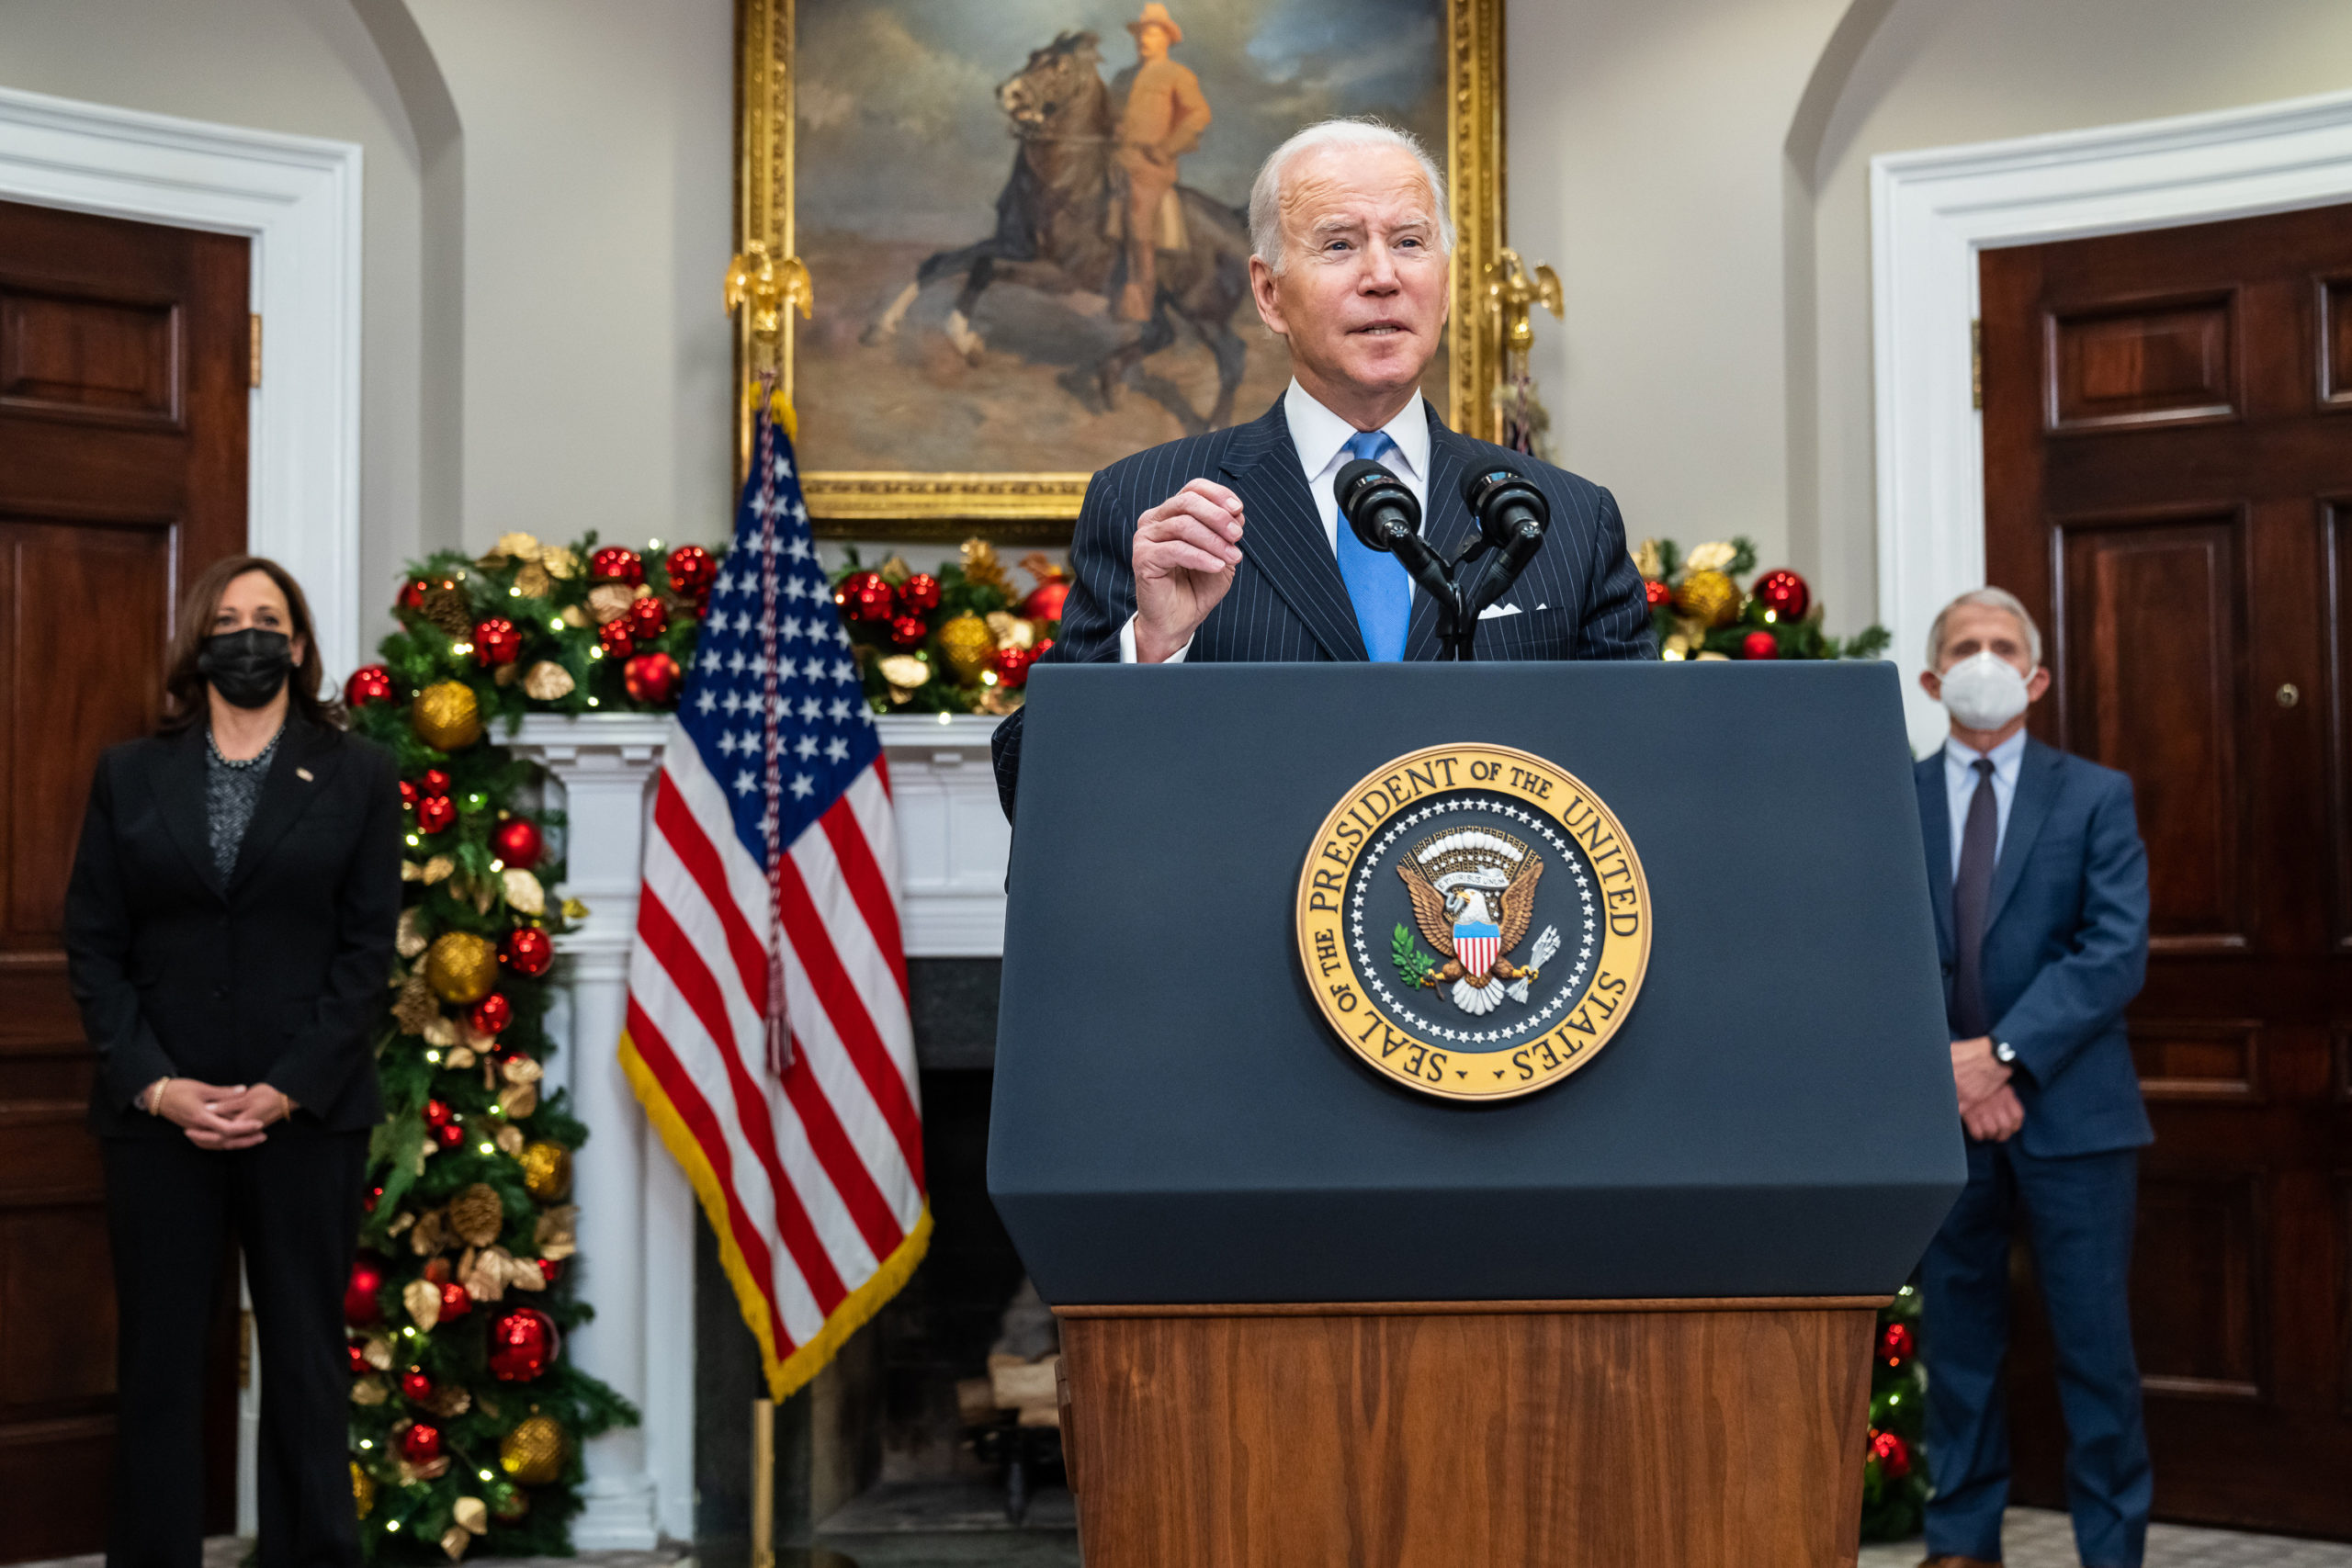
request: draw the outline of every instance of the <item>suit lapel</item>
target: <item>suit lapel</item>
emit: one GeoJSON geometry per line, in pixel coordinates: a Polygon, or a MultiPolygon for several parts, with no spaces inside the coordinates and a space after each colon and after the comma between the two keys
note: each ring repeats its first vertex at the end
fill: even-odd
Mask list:
{"type": "MultiPolygon", "coordinates": [[[[1431,434],[1430,472],[1427,477],[1422,536],[1450,561],[1475,531],[1476,525],[1460,494],[1463,478],[1475,457],[1466,441],[1445,426],[1425,401],[1431,434]]],[[[1404,655],[1406,661],[1428,661],[1438,657],[1438,602],[1416,585],[1404,655]]]]}
{"type": "Polygon", "coordinates": [[[200,721],[178,736],[162,757],[154,781],[154,797],[169,832],[201,881],[217,897],[224,897],[224,887],[210,849],[206,761],[208,730],[200,721]]]}
{"type": "Polygon", "coordinates": [[[227,886],[231,893],[250,877],[262,860],[326,788],[340,753],[329,744],[324,733],[306,721],[289,715],[282,744],[271,763],[227,886]]]}
{"type": "Polygon", "coordinates": [[[1986,917],[1986,931],[1990,931],[2022,877],[2023,867],[2050,813],[2058,787],[2060,754],[2030,739],[2020,764],[2008,825],[2003,840],[1986,917]]]}
{"type": "Polygon", "coordinates": [[[1266,415],[1238,430],[1220,465],[1243,500],[1246,523],[1241,548],[1332,660],[1363,661],[1368,658],[1351,600],[1313,496],[1306,481],[1279,400],[1266,415]]]}
{"type": "Polygon", "coordinates": [[[1945,781],[1945,759],[1940,746],[1930,756],[1914,766],[1929,887],[1940,956],[1949,963],[1954,952],[1950,796],[1945,781]]]}

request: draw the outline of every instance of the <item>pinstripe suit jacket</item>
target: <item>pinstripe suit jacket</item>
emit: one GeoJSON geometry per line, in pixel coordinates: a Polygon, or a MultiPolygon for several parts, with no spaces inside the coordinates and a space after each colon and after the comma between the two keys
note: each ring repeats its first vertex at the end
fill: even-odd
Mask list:
{"type": "MultiPolygon", "coordinates": [[[[1089,486],[1069,552],[1074,580],[1049,662],[1116,661],[1120,630],[1136,611],[1131,545],[1136,519],[1196,478],[1214,478],[1242,497],[1246,527],[1234,583],[1194,634],[1186,661],[1363,661],[1368,658],[1351,599],[1279,401],[1256,421],[1150,448],[1098,471],[1089,486]]],[[[1480,658],[1510,660],[1626,660],[1656,657],[1643,581],[1632,561],[1615,501],[1607,490],[1550,465],[1450,430],[1426,403],[1432,445],[1423,535],[1450,558],[1476,530],[1460,491],[1465,474],[1490,462],[1509,463],[1540,487],[1551,502],[1553,523],[1546,543],[1503,602],[1519,612],[1484,619],[1476,639],[1480,658]]],[[[994,732],[993,754],[1001,803],[1013,813],[1023,715],[1016,710],[994,732]]],[[[1436,603],[1416,589],[1404,658],[1432,660],[1438,654],[1436,603]]]]}

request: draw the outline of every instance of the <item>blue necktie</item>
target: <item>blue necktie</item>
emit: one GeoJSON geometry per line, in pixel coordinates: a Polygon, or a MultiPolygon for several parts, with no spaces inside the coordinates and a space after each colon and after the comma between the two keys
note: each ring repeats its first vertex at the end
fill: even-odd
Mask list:
{"type": "MultiPolygon", "coordinates": [[[[1354,608],[1368,655],[1373,661],[1400,661],[1403,657],[1412,600],[1412,581],[1403,564],[1392,553],[1367,548],[1358,538],[1343,514],[1337,524],[1337,559],[1354,608]]],[[[1385,431],[1360,432],[1349,437],[1345,449],[1351,458],[1376,460],[1395,446],[1385,431]]]]}

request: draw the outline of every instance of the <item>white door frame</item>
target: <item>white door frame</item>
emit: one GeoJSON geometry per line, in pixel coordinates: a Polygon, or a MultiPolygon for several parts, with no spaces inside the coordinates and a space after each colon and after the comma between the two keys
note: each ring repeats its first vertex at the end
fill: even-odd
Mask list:
{"type": "Polygon", "coordinates": [[[337,681],[358,662],[362,148],[356,144],[207,123],[0,88],[0,198],[247,237],[251,245],[251,307],[264,320],[262,382],[249,405],[249,548],[282,561],[303,584],[311,605],[324,668],[337,681]]]}
{"type": "Polygon", "coordinates": [[[2179,225],[2352,201],[2352,92],[2218,112],[1962,147],[1881,154],[1871,160],[1876,412],[1878,611],[1895,638],[1891,655],[1903,665],[1911,740],[1923,751],[1945,733],[1944,716],[1915,688],[1928,628],[1944,603],[1984,580],[1984,523],[1981,416],[1972,406],[1972,327],[1978,315],[1979,250],[2179,225]]]}

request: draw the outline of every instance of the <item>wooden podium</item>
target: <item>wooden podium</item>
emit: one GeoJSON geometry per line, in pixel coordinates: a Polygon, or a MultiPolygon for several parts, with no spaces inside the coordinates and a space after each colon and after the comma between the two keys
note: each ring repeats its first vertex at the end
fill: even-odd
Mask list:
{"type": "Polygon", "coordinates": [[[1859,1529],[1875,1298],[1062,1308],[1063,1437],[1090,1568],[1508,1568],[1555,1564],[1609,1568],[1851,1568],[1859,1529]]]}
{"type": "MultiPolygon", "coordinates": [[[[1012,858],[989,1161],[990,1196],[1062,1330],[1063,1427],[1088,1568],[1831,1568],[1856,1559],[1874,1311],[1905,1280],[1965,1178],[1917,814],[1893,666],[1464,665],[1044,667],[1032,678],[1012,858]],[[1301,864],[1332,804],[1392,759],[1475,732],[1563,769],[1609,805],[1643,862],[1654,913],[1648,975],[1616,1038],[1564,1083],[1497,1104],[1437,1101],[1381,1077],[1342,1046],[1307,988],[1293,913],[1301,864]],[[1694,765],[1692,738],[1739,766],[1694,765]]],[[[1401,914],[1368,882],[1363,924],[1383,942],[1401,914]]]]}

